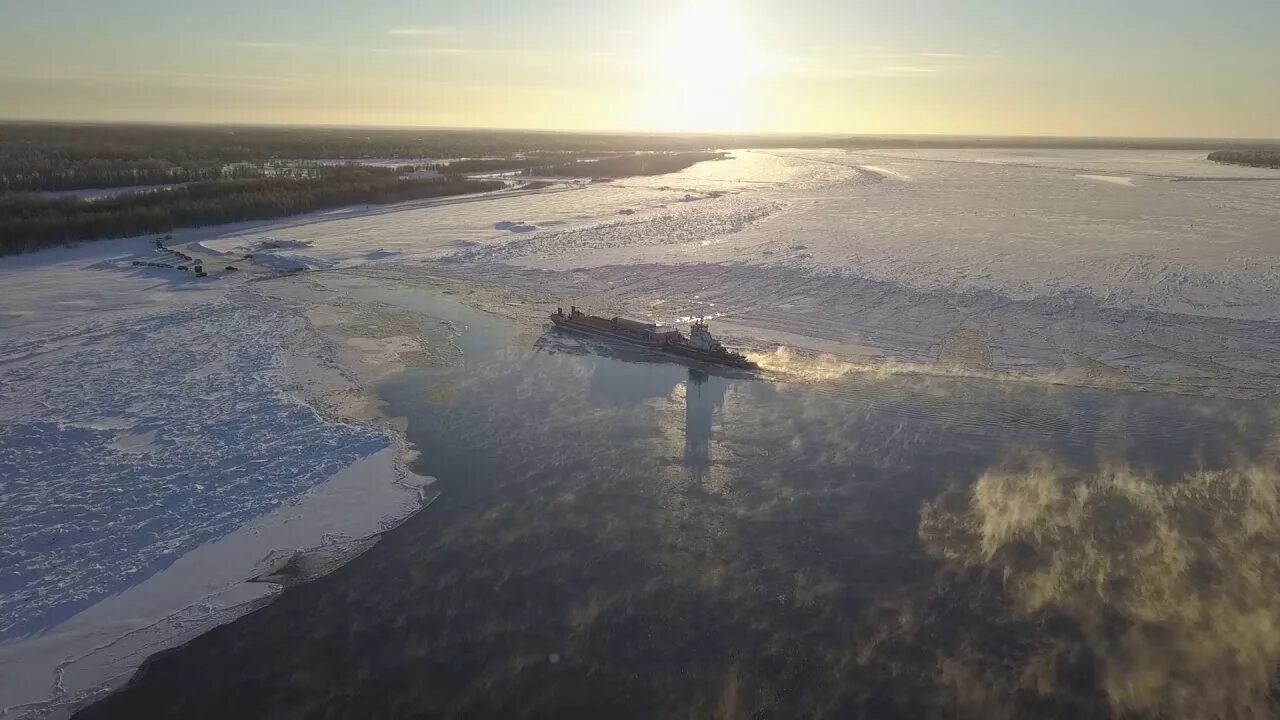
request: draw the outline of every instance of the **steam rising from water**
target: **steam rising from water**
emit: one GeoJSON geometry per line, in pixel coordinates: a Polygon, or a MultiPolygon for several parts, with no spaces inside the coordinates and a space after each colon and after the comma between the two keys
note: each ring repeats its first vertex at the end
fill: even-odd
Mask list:
{"type": "Polygon", "coordinates": [[[927,364],[885,360],[861,363],[847,361],[830,354],[814,354],[796,350],[788,346],[780,346],[772,352],[746,352],[746,356],[764,371],[780,380],[794,382],[817,382],[834,380],[853,374],[866,375],[877,379],[903,375],[921,375],[1046,382],[1063,382],[1061,378],[1046,374],[1030,376],[1004,374],[958,362],[943,362],[927,364]]]}
{"type": "Polygon", "coordinates": [[[746,353],[749,360],[757,364],[762,370],[789,380],[806,381],[816,381],[833,380],[866,368],[839,359],[832,355],[813,355],[800,353],[787,346],[780,346],[773,352],[746,353]]]}
{"type": "MultiPolygon", "coordinates": [[[[1274,452],[1266,461],[1220,470],[1200,470],[1171,483],[1118,464],[1083,477],[1041,459],[1022,469],[986,472],[971,489],[945,495],[924,506],[919,533],[928,551],[961,567],[986,568],[999,574],[1019,613],[1031,620],[1061,613],[1078,622],[1085,644],[1097,659],[1101,683],[1115,714],[1151,713],[1157,716],[1191,718],[1272,717],[1269,688],[1280,658],[1280,606],[1275,600],[1280,584],[1280,465],[1274,452]]],[[[1031,665],[1055,666],[1063,654],[1046,644],[1031,665]]],[[[1021,687],[1021,691],[1044,692],[1047,688],[1021,687]]],[[[1063,677],[1061,673],[1038,673],[1038,677],[1063,677]]]]}

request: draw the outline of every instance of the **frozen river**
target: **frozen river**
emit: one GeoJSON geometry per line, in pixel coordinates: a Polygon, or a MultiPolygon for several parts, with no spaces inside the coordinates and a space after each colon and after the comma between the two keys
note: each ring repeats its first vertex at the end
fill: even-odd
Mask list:
{"type": "MultiPolygon", "coordinates": [[[[735,400],[707,412],[788,413],[798,408],[789,389],[830,410],[797,436],[807,436],[853,403],[873,403],[889,457],[871,460],[859,473],[890,472],[899,460],[922,472],[952,451],[970,459],[957,499],[927,483],[891,510],[920,522],[992,523],[1006,490],[1058,512],[1063,479],[1085,468],[1110,487],[1177,478],[1193,493],[1218,494],[1217,480],[1191,477],[1187,456],[1160,463],[1168,447],[1193,446],[1206,468],[1230,469],[1245,457],[1259,489],[1275,481],[1270,399],[1280,375],[1280,172],[1214,165],[1195,153],[1090,151],[840,151],[748,150],[671,175],[319,213],[277,221],[179,232],[174,239],[213,261],[239,262],[241,273],[214,273],[208,282],[129,264],[155,252],[145,239],[106,242],[0,261],[0,537],[0,715],[17,716],[121,680],[150,652],[190,637],[274,592],[242,583],[298,549],[355,545],[422,506],[433,458],[419,418],[428,411],[499,439],[531,432],[470,410],[490,401],[438,383],[421,391],[443,402],[411,410],[373,395],[390,377],[423,379],[425,370],[497,362],[510,391],[544,398],[566,381],[542,373],[522,375],[506,358],[536,346],[545,312],[559,303],[673,323],[705,312],[718,333],[766,366],[765,382],[698,385],[735,400]],[[503,321],[520,340],[469,348],[466,317],[438,318],[440,305],[405,289],[443,291],[503,321]],[[1001,465],[994,436],[1023,421],[1051,454],[1045,464],[1001,465]],[[933,421],[951,428],[936,449],[914,440],[906,456],[891,429],[922,439],[933,421]],[[916,399],[940,383],[947,389],[943,402],[916,399]],[[1102,462],[1118,458],[1138,469],[1131,477],[1102,462]],[[291,267],[324,272],[277,277],[291,267]]],[[[653,394],[603,402],[601,442],[627,437],[613,405],[662,403],[697,388],[649,367],[637,381],[653,394]]],[[[1000,541],[925,543],[929,563],[988,564],[1000,541]]],[[[822,466],[836,473],[852,455],[879,451],[838,434],[821,436],[822,466]]],[[[1014,600],[1046,604],[1042,577],[1029,575],[1014,600]]],[[[1176,499],[1158,494],[1129,498],[1159,515],[1176,499]]],[[[562,347],[556,356],[576,378],[588,372],[562,347]]],[[[746,438],[707,447],[710,479],[717,448],[749,448],[746,438]]],[[[636,374],[631,364],[604,364],[590,372],[636,374]]]]}
{"type": "Polygon", "coordinates": [[[441,497],[357,560],[157,662],[139,682],[84,714],[86,718],[140,716],[160,708],[185,717],[268,715],[551,717],[874,717],[878,718],[1080,716],[1266,717],[1270,676],[1280,659],[1277,488],[1274,408],[1267,402],[1097,390],[966,377],[851,374],[822,381],[774,382],[700,372],[639,352],[613,348],[465,306],[458,291],[333,274],[307,292],[409,308],[453,331],[456,361],[420,363],[379,383],[379,394],[421,453],[416,470],[439,478],[441,497]]]}
{"type": "Polygon", "coordinates": [[[819,348],[862,360],[931,363],[961,345],[988,370],[1056,377],[1079,383],[1114,383],[1210,394],[1263,394],[1280,378],[1280,299],[1280,172],[1212,164],[1194,153],[1087,151],[777,151],[739,151],[732,160],[702,164],[672,175],[408,209],[333,215],[235,234],[213,246],[249,245],[264,238],[311,243],[312,267],[363,263],[375,258],[408,274],[437,271],[421,261],[444,260],[458,266],[444,271],[481,282],[543,288],[547,300],[574,298],[584,305],[670,322],[698,308],[723,315],[743,341],[819,348]]]}

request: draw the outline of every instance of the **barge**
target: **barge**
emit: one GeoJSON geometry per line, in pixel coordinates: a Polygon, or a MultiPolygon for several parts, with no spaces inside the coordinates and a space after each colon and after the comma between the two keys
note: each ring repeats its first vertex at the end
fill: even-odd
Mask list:
{"type": "Polygon", "coordinates": [[[728,350],[711,334],[705,322],[699,319],[691,323],[689,335],[685,336],[677,329],[615,316],[608,318],[587,314],[572,305],[567,313],[561,307],[549,317],[557,328],[640,346],[706,363],[747,370],[755,370],[759,367],[740,353],[728,350]]]}

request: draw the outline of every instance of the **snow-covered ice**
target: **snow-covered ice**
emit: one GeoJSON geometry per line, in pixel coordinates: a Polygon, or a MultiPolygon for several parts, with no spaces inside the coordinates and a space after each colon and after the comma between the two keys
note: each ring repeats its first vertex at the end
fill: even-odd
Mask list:
{"type": "Polygon", "coordinates": [[[494,228],[498,230],[507,230],[514,233],[530,232],[538,229],[536,225],[525,224],[518,221],[513,221],[505,220],[494,224],[494,228]]]}
{"type": "Polygon", "coordinates": [[[421,481],[406,473],[404,444],[382,427],[320,416],[305,398],[350,384],[335,363],[336,350],[310,327],[305,308],[265,298],[244,282],[197,280],[188,274],[131,266],[131,260],[156,253],[150,242],[140,238],[42,252],[0,261],[0,283],[10,291],[0,299],[0,717],[21,716],[121,679],[147,655],[208,624],[230,619],[270,588],[241,588],[273,551],[345,545],[374,533],[420,506],[425,496],[421,481]]]}
{"type": "Polygon", "coordinates": [[[186,552],[285,502],[355,461],[389,445],[385,436],[367,429],[324,421],[284,392],[278,350],[304,320],[262,303],[221,300],[107,325],[71,338],[61,335],[0,343],[0,357],[6,358],[0,397],[6,420],[0,427],[0,476],[9,478],[0,491],[0,569],[0,640],[49,627],[154,572],[186,552]]]}
{"type": "Polygon", "coordinates": [[[1127,187],[1131,187],[1135,184],[1133,177],[1118,175],[1106,175],[1078,174],[1077,177],[1084,179],[1113,184],[1127,187]]]}
{"type": "Polygon", "coordinates": [[[188,274],[129,265],[155,251],[140,237],[0,259],[0,569],[0,707],[89,690],[105,677],[117,679],[144,654],[225,616],[213,611],[201,621],[182,621],[216,589],[219,609],[261,596],[238,585],[269,551],[308,546],[324,532],[370,532],[403,511],[407,488],[382,481],[395,498],[347,517],[326,516],[323,489],[372,483],[371,475],[404,477],[398,441],[388,427],[337,421],[300,399],[315,383],[351,384],[347,355],[394,370],[398,358],[431,351],[410,321],[381,322],[395,307],[313,309],[254,288],[253,280],[299,269],[363,274],[362,282],[458,282],[477,290],[466,297],[535,328],[560,301],[669,323],[710,311],[719,334],[794,378],[821,378],[799,364],[839,373],[890,368],[1038,378],[1059,382],[1245,396],[1270,394],[1280,381],[1280,172],[1216,165],[1193,153],[1144,151],[786,150],[744,151],[670,175],[519,189],[385,206],[347,208],[272,221],[175,232],[193,253],[234,260],[243,271],[197,281],[188,274]],[[313,521],[308,541],[271,532],[291,510],[313,521]],[[343,470],[373,456],[387,461],[354,485],[331,485],[343,470]],[[48,685],[16,688],[14,667],[48,685]],[[345,338],[341,334],[362,323],[388,326],[345,338]],[[203,572],[219,580],[195,589],[203,572]],[[814,365],[812,352],[834,355],[814,365]]]}
{"type": "Polygon", "coordinates": [[[269,574],[299,551],[306,551],[313,572],[321,572],[366,550],[374,540],[369,537],[422,506],[425,481],[403,471],[393,448],[388,447],[352,464],[321,484],[211,542],[182,555],[166,569],[86,609],[47,632],[0,644],[0,678],[5,678],[0,718],[49,707],[48,699],[67,700],[93,696],[127,678],[150,654],[185,641],[270,599],[279,589],[269,574]],[[247,583],[247,579],[266,575],[262,582],[247,583]],[[396,485],[385,481],[389,476],[400,479],[396,485]]]}
{"type": "Polygon", "coordinates": [[[1269,392],[1280,379],[1276,326],[1280,312],[1280,171],[1211,164],[1201,153],[1168,151],[966,150],[859,150],[738,150],[730,160],[696,165],[679,173],[476,198],[353,215],[305,217],[227,232],[227,241],[247,244],[266,238],[308,241],[307,255],[345,266],[361,264],[377,249],[400,254],[380,264],[382,272],[470,274],[480,282],[523,283],[540,270],[528,289],[549,302],[567,298],[671,322],[653,303],[705,292],[718,297],[725,325],[749,341],[804,343],[877,361],[933,362],[957,331],[980,339],[996,371],[1196,392],[1253,395],[1269,392]]]}

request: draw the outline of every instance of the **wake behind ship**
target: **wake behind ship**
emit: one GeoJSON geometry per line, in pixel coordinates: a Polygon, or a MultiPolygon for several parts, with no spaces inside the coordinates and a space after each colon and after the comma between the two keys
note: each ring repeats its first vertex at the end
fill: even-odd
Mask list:
{"type": "Polygon", "coordinates": [[[572,306],[567,314],[559,307],[550,317],[555,327],[648,347],[660,351],[712,364],[755,371],[759,367],[740,353],[728,350],[712,336],[706,324],[699,319],[691,323],[689,337],[685,336],[676,329],[619,317],[607,318],[587,314],[572,306]]]}

